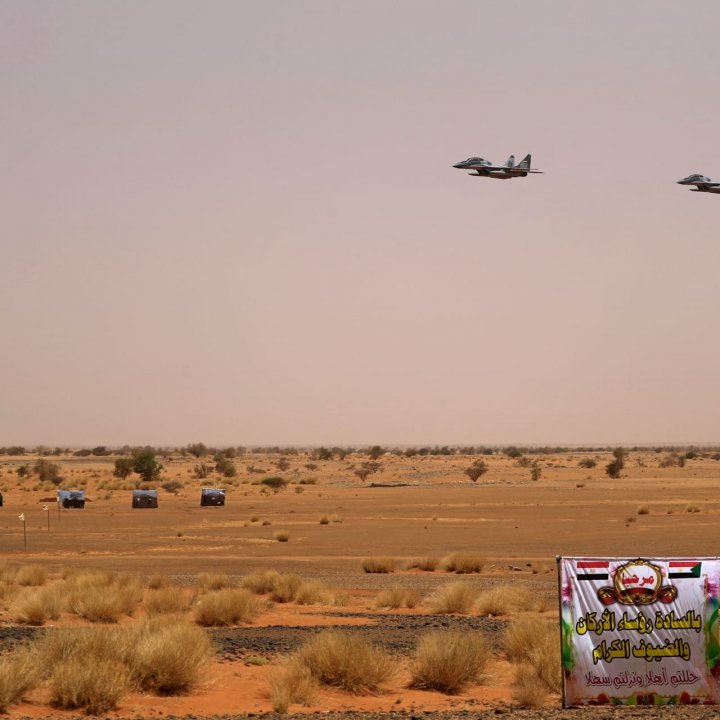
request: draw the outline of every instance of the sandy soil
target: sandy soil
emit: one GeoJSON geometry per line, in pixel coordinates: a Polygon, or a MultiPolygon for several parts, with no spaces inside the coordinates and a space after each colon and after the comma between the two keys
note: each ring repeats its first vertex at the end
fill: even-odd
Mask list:
{"type": "MultiPolygon", "coordinates": [[[[270,712],[267,676],[299,636],[324,626],[381,627],[388,637],[413,637],[413,624],[397,625],[404,616],[419,622],[428,610],[382,612],[371,609],[374,593],[393,584],[411,585],[424,594],[456,577],[440,572],[399,571],[388,575],[368,575],[360,567],[364,557],[389,556],[399,559],[445,555],[454,551],[480,553],[487,561],[487,570],[464,579],[482,589],[498,584],[523,584],[552,600],[556,596],[555,555],[712,555],[720,505],[715,490],[720,479],[720,462],[708,458],[689,460],[684,467],[658,468],[662,453],[632,453],[621,480],[610,480],[603,471],[611,455],[597,453],[598,467],[588,469],[577,466],[584,454],[541,455],[542,478],[532,482],[529,468],[501,456],[485,457],[491,470],[474,484],[463,473],[475,457],[381,457],[381,470],[362,483],[352,471],[368,458],[352,455],[342,461],[318,461],[302,456],[288,456],[289,468],[281,472],[274,466],[280,456],[255,455],[237,458],[238,477],[229,482],[216,475],[200,481],[192,476],[196,458],[166,458],[163,479],[179,479],[184,485],[176,496],[160,489],[158,509],[132,510],[130,504],[132,483],[112,478],[113,458],[60,458],[64,489],[85,488],[89,500],[84,510],[43,511],[43,502],[54,496],[55,487],[16,477],[16,468],[37,458],[0,458],[0,480],[5,502],[0,511],[0,545],[5,559],[44,564],[53,574],[66,566],[109,569],[145,575],[165,573],[190,586],[199,572],[226,573],[237,579],[254,570],[271,568],[320,580],[351,592],[352,602],[346,609],[276,605],[262,615],[251,631],[280,634],[287,642],[268,642],[267,666],[247,666],[240,655],[214,663],[200,691],[184,698],[129,695],[114,716],[224,715],[270,712]],[[200,486],[227,487],[227,505],[221,508],[199,508],[200,486]],[[288,478],[289,486],[275,494],[254,483],[270,474],[288,478]],[[289,542],[278,542],[273,535],[280,529],[290,532],[289,542]],[[27,547],[23,541],[22,512],[26,518],[27,547]],[[321,525],[322,516],[334,521],[321,525]]],[[[293,708],[293,712],[332,711],[499,711],[510,707],[513,670],[498,651],[485,682],[456,697],[407,689],[407,668],[377,696],[359,697],[323,690],[313,708],[293,708]]],[[[12,707],[10,717],[63,715],[48,707],[40,690],[25,703],[12,707]]],[[[13,626],[6,611],[0,609],[0,635],[13,626]]],[[[543,714],[558,708],[558,697],[549,696],[543,714]]],[[[682,711],[700,716],[693,707],[682,711]]]]}

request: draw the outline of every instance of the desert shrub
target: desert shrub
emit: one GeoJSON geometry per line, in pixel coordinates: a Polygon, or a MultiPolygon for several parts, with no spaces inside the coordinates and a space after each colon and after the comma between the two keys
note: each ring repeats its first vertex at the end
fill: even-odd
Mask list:
{"type": "Polygon", "coordinates": [[[155,590],[169,587],[173,585],[172,579],[166,575],[156,574],[151,576],[148,580],[146,584],[149,589],[155,590]]]}
{"type": "Polygon", "coordinates": [[[311,674],[319,683],[340,688],[348,692],[357,694],[376,691],[383,682],[391,678],[394,674],[396,663],[387,653],[369,643],[362,637],[337,631],[326,631],[319,634],[308,642],[295,653],[294,658],[309,670],[311,674]]]}
{"type": "Polygon", "coordinates": [[[443,558],[440,563],[441,569],[459,574],[481,573],[485,564],[485,560],[478,555],[468,553],[456,552],[448,555],[443,558]]]}
{"type": "Polygon", "coordinates": [[[183,488],[184,486],[182,482],[176,479],[171,479],[166,481],[161,484],[161,488],[168,492],[172,494],[177,494],[179,490],[183,488]]]}
{"type": "Polygon", "coordinates": [[[40,682],[39,664],[35,652],[28,646],[23,646],[15,649],[11,652],[0,656],[0,713],[5,713],[11,705],[21,700],[24,694],[34,688],[40,682]]]}
{"type": "Polygon", "coordinates": [[[233,583],[227,574],[216,574],[203,572],[199,574],[197,579],[199,585],[203,590],[210,591],[215,591],[227,588],[232,587],[233,583]]]}
{"type": "Polygon", "coordinates": [[[426,598],[425,603],[433,613],[440,614],[447,614],[454,613],[465,614],[469,613],[474,603],[477,596],[477,591],[465,582],[460,581],[447,584],[437,589],[426,598]]]}
{"type": "Polygon", "coordinates": [[[466,685],[478,681],[491,656],[491,649],[481,634],[458,631],[437,631],[426,634],[419,640],[411,666],[411,686],[453,694],[460,692],[466,685]]]}
{"type": "Polygon", "coordinates": [[[279,713],[285,714],[293,703],[307,706],[311,704],[317,688],[317,683],[308,667],[292,659],[283,667],[270,675],[270,699],[274,710],[279,713]]]}
{"type": "Polygon", "coordinates": [[[637,513],[639,515],[646,515],[650,513],[650,509],[648,506],[644,505],[639,507],[638,506],[637,513]]]}
{"type": "Polygon", "coordinates": [[[362,568],[367,573],[392,573],[395,569],[395,559],[388,557],[376,557],[374,558],[365,558],[362,562],[362,568]]]}
{"type": "Polygon", "coordinates": [[[280,476],[270,476],[262,479],[261,483],[262,485],[271,489],[276,492],[285,487],[289,482],[289,480],[280,476]]]}
{"type": "Polygon", "coordinates": [[[689,513],[699,513],[701,512],[701,508],[699,505],[695,504],[691,504],[687,506],[686,511],[689,513]]]}
{"type": "Polygon", "coordinates": [[[132,629],[134,638],[130,667],[133,677],[143,690],[150,690],[163,694],[174,694],[186,692],[198,683],[204,669],[212,658],[212,647],[207,633],[197,626],[177,617],[153,618],[132,629]]]}
{"type": "Polygon", "coordinates": [[[578,463],[578,467],[589,468],[587,469],[596,467],[597,462],[594,458],[586,457],[581,459],[578,463]]]}
{"type": "Polygon", "coordinates": [[[406,569],[418,569],[423,571],[432,572],[436,570],[440,562],[439,558],[435,557],[422,557],[418,558],[411,558],[406,563],[406,569]]]}
{"type": "Polygon", "coordinates": [[[402,587],[391,587],[380,592],[376,597],[374,603],[374,608],[388,608],[392,609],[401,608],[415,608],[418,604],[420,600],[420,595],[418,591],[412,588],[402,587]]]}
{"type": "Polygon", "coordinates": [[[290,538],[290,533],[286,530],[279,530],[274,533],[274,538],[279,542],[288,542],[290,538]]]}
{"type": "Polygon", "coordinates": [[[467,475],[472,482],[476,482],[479,478],[489,470],[488,464],[483,460],[476,460],[471,466],[467,468],[463,471],[465,475],[467,475]]]}
{"type": "Polygon", "coordinates": [[[14,582],[19,585],[24,586],[40,586],[44,585],[47,579],[47,572],[45,568],[39,565],[25,565],[20,567],[14,577],[14,582]]]}
{"type": "Polygon", "coordinates": [[[71,657],[60,662],[53,670],[50,682],[51,696],[51,704],[62,709],[83,709],[89,714],[97,715],[116,708],[121,697],[129,691],[131,684],[129,671],[123,663],[117,660],[100,657],[92,657],[92,662],[83,657],[71,657]]]}
{"type": "Polygon", "coordinates": [[[192,598],[185,594],[181,588],[176,586],[169,586],[160,588],[156,590],[151,590],[146,593],[144,603],[148,616],[153,617],[157,615],[168,614],[181,614],[188,611],[192,602],[192,598]]]}
{"type": "Polygon", "coordinates": [[[302,584],[302,578],[297,575],[291,574],[280,574],[275,579],[271,591],[271,599],[276,602],[282,603],[286,603],[295,599],[298,591],[302,584]]]}
{"type": "Polygon", "coordinates": [[[261,523],[262,526],[268,526],[272,524],[272,521],[269,519],[263,519],[261,523]]]}
{"type": "Polygon", "coordinates": [[[206,594],[199,599],[196,608],[196,620],[198,624],[205,626],[225,626],[239,623],[252,623],[261,612],[260,603],[250,592],[244,589],[227,588],[219,591],[206,594]]]}
{"type": "Polygon", "coordinates": [[[331,523],[335,524],[339,524],[343,523],[343,518],[340,514],[335,513],[330,516],[330,519],[331,523]]]}
{"type": "Polygon", "coordinates": [[[256,571],[245,577],[241,582],[241,587],[257,594],[264,594],[272,591],[276,581],[280,575],[277,571],[270,570],[268,571],[256,571]]]}
{"type": "Polygon", "coordinates": [[[319,521],[321,525],[328,525],[330,522],[329,518],[326,516],[322,516],[319,521]]]}

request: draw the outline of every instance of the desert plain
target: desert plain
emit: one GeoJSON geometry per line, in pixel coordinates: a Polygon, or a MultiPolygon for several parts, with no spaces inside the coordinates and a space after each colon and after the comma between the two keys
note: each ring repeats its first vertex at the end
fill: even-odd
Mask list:
{"type": "MultiPolygon", "coordinates": [[[[251,621],[209,628],[214,654],[191,690],[173,695],[134,691],[124,695],[106,717],[184,717],[256,715],[275,711],[269,687],[292,653],[323,631],[336,630],[365,638],[391,655],[395,673],[373,691],[355,692],[320,684],[307,702],[289,704],[289,713],[323,713],[342,716],[435,717],[510,715],[518,717],[642,715],[671,709],[588,708],[560,711],[560,696],[551,682],[530,701],[516,692],[519,664],[508,657],[503,640],[512,623],[533,619],[558,624],[556,556],[716,556],[716,529],[720,512],[720,462],[713,450],[684,451],[667,448],[628,451],[620,477],[610,478],[604,469],[614,458],[609,450],[522,453],[511,458],[500,449],[488,455],[384,453],[371,460],[363,451],[321,460],[311,451],[241,453],[232,459],[237,475],[226,478],[212,470],[213,460],[172,451],[158,457],[164,469],[152,486],[158,488],[158,508],[131,509],[131,495],[139,477],[117,478],[113,474],[116,455],[80,457],[68,454],[45,458],[58,466],[61,481],[42,481],[31,471],[38,455],[0,456],[0,546],[4,567],[42,566],[48,587],[74,572],[104,571],[140,578],[146,600],[151,579],[161,575],[188,595],[187,619],[193,621],[194,603],[211,589],[201,587],[203,575],[225,576],[228,585],[237,587],[265,570],[298,577],[329,592],[306,604],[258,592],[259,612],[251,621]],[[479,678],[452,693],[412,686],[413,648],[425,633],[439,630],[478,633],[487,641],[490,657],[479,678]],[[433,599],[453,582],[466,585],[474,600],[463,612],[438,611],[433,599]],[[57,488],[86,490],[85,509],[59,509],[54,501],[57,488]],[[412,594],[411,608],[382,605],[379,594],[395,587],[412,594]],[[200,487],[226,488],[224,507],[200,507],[200,487]],[[475,559],[477,566],[468,573],[456,574],[447,559],[458,553],[475,559]],[[491,593],[509,596],[519,591],[523,600],[499,609],[481,599],[491,593]],[[473,482],[465,471],[480,460],[487,470],[473,482]],[[366,572],[363,566],[375,558],[386,572],[366,572]],[[355,472],[368,462],[377,463],[364,480],[355,472]],[[436,560],[433,571],[417,568],[419,558],[436,560]],[[264,478],[282,478],[281,489],[270,488],[264,478]],[[30,470],[26,477],[17,475],[22,465],[30,470]]],[[[0,647],[9,652],[20,640],[33,642],[50,628],[93,624],[66,609],[39,625],[17,615],[19,597],[38,588],[15,588],[0,599],[0,647]]],[[[80,713],[51,705],[48,688],[40,685],[8,708],[9,717],[71,717],[80,713]]],[[[122,626],[141,622],[148,612],[142,599],[115,623],[122,626]]],[[[672,713],[711,718],[712,709],[672,708],[672,713]]]]}

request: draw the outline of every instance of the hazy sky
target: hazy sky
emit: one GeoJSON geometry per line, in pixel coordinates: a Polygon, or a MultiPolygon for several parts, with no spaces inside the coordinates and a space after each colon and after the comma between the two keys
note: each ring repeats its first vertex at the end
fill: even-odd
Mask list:
{"type": "Polygon", "coordinates": [[[0,0],[0,323],[0,444],[166,444],[567,443],[720,441],[720,196],[694,193],[674,182],[693,172],[720,177],[720,4],[715,0],[374,1],[0,0]],[[530,152],[544,174],[510,181],[474,179],[451,165],[473,154],[500,161],[530,152]]]}

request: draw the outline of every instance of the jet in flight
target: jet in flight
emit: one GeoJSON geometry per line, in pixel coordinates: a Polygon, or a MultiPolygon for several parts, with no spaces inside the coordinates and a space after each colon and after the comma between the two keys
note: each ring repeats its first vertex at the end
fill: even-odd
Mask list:
{"type": "Polygon", "coordinates": [[[720,181],[714,181],[707,177],[699,174],[693,174],[677,182],[682,185],[695,185],[696,187],[690,190],[700,192],[720,193],[720,181]]]}
{"type": "Polygon", "coordinates": [[[454,168],[461,169],[467,169],[475,172],[468,173],[474,177],[488,177],[500,179],[510,179],[516,177],[525,177],[529,173],[541,173],[542,171],[531,169],[531,156],[529,153],[517,166],[515,163],[515,159],[513,155],[510,156],[504,165],[497,165],[488,160],[477,157],[473,157],[453,165],[454,168]]]}

